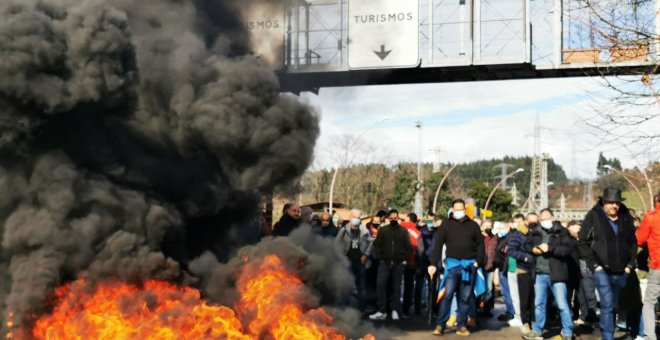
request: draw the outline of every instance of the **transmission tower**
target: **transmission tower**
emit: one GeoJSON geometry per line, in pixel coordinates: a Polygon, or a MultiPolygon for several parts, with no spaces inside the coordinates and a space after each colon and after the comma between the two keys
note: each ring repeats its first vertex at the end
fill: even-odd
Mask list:
{"type": "MultiPolygon", "coordinates": [[[[495,178],[500,179],[504,179],[508,176],[508,168],[512,166],[513,165],[505,163],[501,163],[493,167],[502,169],[501,170],[501,175],[495,177],[495,178]]],[[[507,181],[505,179],[504,181],[501,186],[502,190],[504,190],[508,189],[507,181]]]]}
{"type": "Polygon", "coordinates": [[[584,183],[583,192],[583,203],[585,207],[590,208],[593,204],[593,182],[589,181],[588,181],[584,183]]]}
{"type": "Polygon", "coordinates": [[[510,190],[510,194],[512,197],[512,202],[511,204],[515,206],[519,206],[518,197],[518,191],[514,182],[510,190]]]}
{"type": "Polygon", "coordinates": [[[441,171],[441,148],[437,147],[431,151],[435,152],[434,153],[433,172],[433,173],[437,173],[441,171]]]}
{"type": "Polygon", "coordinates": [[[530,180],[529,197],[527,203],[527,212],[536,212],[548,206],[548,180],[547,161],[550,157],[546,154],[541,154],[541,127],[539,114],[537,114],[535,127],[534,128],[534,154],[532,162],[532,170],[530,180]]]}

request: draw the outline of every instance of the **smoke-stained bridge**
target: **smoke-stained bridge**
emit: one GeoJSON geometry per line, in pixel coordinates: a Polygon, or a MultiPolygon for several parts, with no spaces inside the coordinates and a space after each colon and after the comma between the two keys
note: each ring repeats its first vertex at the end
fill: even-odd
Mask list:
{"type": "Polygon", "coordinates": [[[627,74],[642,75],[657,61],[660,51],[654,42],[635,45],[623,44],[624,36],[618,41],[610,36],[607,25],[641,25],[653,34],[658,31],[657,0],[639,1],[632,5],[624,1],[608,10],[604,19],[599,12],[584,6],[584,1],[568,0],[421,0],[415,1],[383,0],[292,0],[284,4],[256,5],[245,19],[253,40],[253,50],[278,71],[283,89],[296,92],[328,86],[438,82],[627,74]]]}

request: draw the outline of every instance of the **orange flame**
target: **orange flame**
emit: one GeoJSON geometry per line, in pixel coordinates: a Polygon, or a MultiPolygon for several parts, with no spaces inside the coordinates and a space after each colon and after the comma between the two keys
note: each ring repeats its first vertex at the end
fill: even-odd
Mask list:
{"type": "MultiPolygon", "coordinates": [[[[34,338],[50,340],[69,339],[246,339],[321,339],[338,340],[346,338],[332,327],[333,318],[320,308],[306,310],[300,302],[306,293],[302,280],[295,274],[288,271],[277,256],[268,255],[259,263],[247,262],[237,281],[237,286],[240,297],[235,307],[238,315],[228,307],[210,305],[201,299],[199,291],[189,287],[179,287],[167,282],[148,280],[139,287],[124,283],[101,283],[91,289],[85,281],[79,280],[57,288],[55,294],[56,305],[52,313],[37,320],[31,332],[34,338]]],[[[375,339],[370,334],[364,339],[375,339]]]]}

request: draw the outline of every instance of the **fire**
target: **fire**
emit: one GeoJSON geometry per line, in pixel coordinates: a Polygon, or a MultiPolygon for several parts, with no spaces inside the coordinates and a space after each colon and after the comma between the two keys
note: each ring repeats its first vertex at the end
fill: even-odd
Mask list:
{"type": "MultiPolygon", "coordinates": [[[[57,288],[55,292],[55,306],[52,313],[37,320],[32,330],[33,338],[50,340],[69,339],[247,339],[326,339],[333,340],[346,339],[341,333],[332,327],[333,318],[321,308],[309,309],[300,303],[306,293],[304,283],[296,274],[288,271],[277,256],[269,255],[264,258],[262,262],[246,263],[237,281],[239,297],[235,307],[236,312],[228,307],[211,305],[202,299],[198,290],[190,287],[180,287],[167,282],[149,280],[138,286],[125,283],[99,283],[92,290],[89,284],[81,279],[57,288]]],[[[364,339],[375,339],[370,334],[364,339]]]]}

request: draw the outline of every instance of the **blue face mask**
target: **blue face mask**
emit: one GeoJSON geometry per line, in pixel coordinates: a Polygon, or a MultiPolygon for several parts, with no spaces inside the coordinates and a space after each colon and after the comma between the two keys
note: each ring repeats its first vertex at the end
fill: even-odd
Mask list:
{"type": "Polygon", "coordinates": [[[457,211],[453,212],[453,217],[458,220],[463,219],[461,218],[465,217],[465,211],[457,211]]]}
{"type": "Polygon", "coordinates": [[[502,238],[506,236],[508,233],[508,231],[501,231],[497,233],[498,237],[502,238]]]}
{"type": "Polygon", "coordinates": [[[550,220],[543,220],[545,221],[541,221],[541,223],[540,223],[543,228],[548,229],[552,228],[553,224],[554,223],[550,220]]]}
{"type": "Polygon", "coordinates": [[[358,219],[353,219],[351,222],[353,226],[358,226],[362,223],[359,222],[362,222],[358,219]]]}

